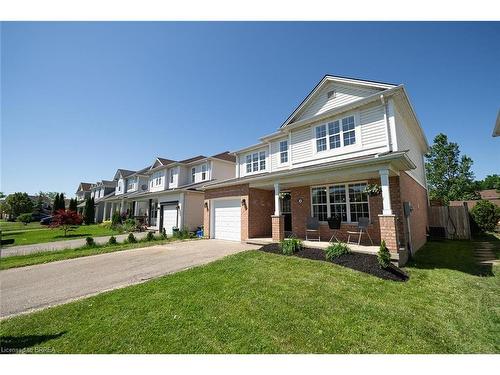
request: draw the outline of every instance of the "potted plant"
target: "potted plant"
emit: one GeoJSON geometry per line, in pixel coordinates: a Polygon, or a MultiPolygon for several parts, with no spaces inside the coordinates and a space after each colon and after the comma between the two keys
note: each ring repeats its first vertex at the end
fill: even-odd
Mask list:
{"type": "Polygon", "coordinates": [[[370,196],[376,196],[380,194],[381,192],[381,187],[377,184],[369,184],[365,187],[364,192],[370,196]]]}

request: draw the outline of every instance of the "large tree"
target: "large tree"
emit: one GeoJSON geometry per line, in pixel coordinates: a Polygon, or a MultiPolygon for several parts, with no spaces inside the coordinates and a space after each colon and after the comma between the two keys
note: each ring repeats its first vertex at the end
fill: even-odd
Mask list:
{"type": "Polygon", "coordinates": [[[492,174],[494,175],[488,175],[483,179],[485,180],[478,181],[478,186],[481,190],[492,189],[500,190],[500,175],[496,174],[492,174]]]}
{"type": "Polygon", "coordinates": [[[17,192],[9,195],[5,200],[7,211],[5,211],[15,218],[23,213],[33,213],[33,203],[27,193],[17,192]]]}
{"type": "Polygon", "coordinates": [[[69,204],[69,210],[72,211],[77,212],[77,199],[75,198],[71,198],[69,204]]]}
{"type": "Polygon", "coordinates": [[[478,198],[479,196],[475,190],[474,175],[471,169],[473,162],[471,158],[466,155],[460,156],[460,151],[457,143],[448,141],[448,137],[444,134],[440,133],[434,138],[434,142],[426,156],[427,160],[425,164],[430,198],[440,200],[446,205],[452,200],[465,200],[478,198]]]}
{"type": "Polygon", "coordinates": [[[85,204],[83,218],[83,220],[86,225],[94,223],[95,217],[95,205],[94,198],[87,198],[85,204]]]}

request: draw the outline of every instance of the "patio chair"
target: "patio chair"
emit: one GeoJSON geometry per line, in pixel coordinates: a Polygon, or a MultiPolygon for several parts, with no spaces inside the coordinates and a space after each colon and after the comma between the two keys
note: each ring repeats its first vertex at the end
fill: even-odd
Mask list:
{"type": "Polygon", "coordinates": [[[357,232],[353,231],[347,231],[348,237],[347,243],[350,243],[350,239],[351,235],[358,235],[358,240],[357,244],[360,245],[361,238],[363,233],[366,233],[372,245],[373,245],[373,242],[367,230],[369,223],[369,218],[365,217],[361,217],[359,218],[358,219],[358,224],[357,226],[358,230],[357,232]]]}
{"type": "Polygon", "coordinates": [[[340,242],[338,238],[336,236],[336,231],[340,230],[341,226],[341,220],[340,216],[333,216],[335,217],[331,217],[327,220],[329,227],[329,229],[333,231],[333,233],[329,241],[330,242],[332,242],[332,239],[335,238],[336,242],[340,242]]]}
{"type": "Polygon", "coordinates": [[[316,233],[318,237],[314,240],[320,241],[320,237],[319,220],[315,217],[308,217],[306,227],[306,240],[309,240],[308,235],[316,233]]]}

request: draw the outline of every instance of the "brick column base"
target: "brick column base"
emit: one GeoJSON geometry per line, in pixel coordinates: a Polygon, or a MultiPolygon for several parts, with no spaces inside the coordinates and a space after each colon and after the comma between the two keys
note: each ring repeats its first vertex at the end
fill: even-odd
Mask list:
{"type": "Polygon", "coordinates": [[[394,253],[398,253],[398,241],[396,219],[396,215],[379,215],[380,231],[380,238],[385,241],[386,245],[390,252],[394,253]]]}
{"type": "Polygon", "coordinates": [[[272,220],[272,240],[278,242],[283,240],[284,238],[284,216],[280,215],[273,215],[271,216],[272,220]]]}

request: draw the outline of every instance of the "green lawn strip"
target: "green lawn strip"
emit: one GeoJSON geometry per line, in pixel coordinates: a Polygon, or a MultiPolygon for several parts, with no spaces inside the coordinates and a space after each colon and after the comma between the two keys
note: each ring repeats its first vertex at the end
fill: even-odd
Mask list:
{"type": "Polygon", "coordinates": [[[44,347],[59,353],[380,353],[499,353],[500,322],[498,308],[500,304],[498,268],[491,270],[480,268],[473,263],[471,242],[448,242],[429,243],[407,269],[411,278],[407,283],[387,281],[330,263],[254,251],[240,253],[206,265],[163,277],[141,284],[109,292],[83,300],[2,321],[0,327],[2,346],[12,348],[44,347]]]}
{"type": "Polygon", "coordinates": [[[38,222],[33,222],[26,225],[22,223],[18,222],[0,221],[0,230],[3,232],[11,231],[28,230],[41,229],[45,229],[48,227],[42,225],[38,222]]]}
{"type": "Polygon", "coordinates": [[[6,233],[2,233],[2,238],[5,239],[15,238],[15,244],[10,246],[16,246],[50,242],[58,241],[62,241],[81,238],[114,235],[120,234],[116,231],[99,225],[83,225],[78,227],[73,231],[68,232],[68,234],[65,238],[62,230],[54,228],[48,228],[40,230],[28,230],[10,231],[6,233]]]}
{"type": "Polygon", "coordinates": [[[121,243],[114,245],[96,245],[92,247],[85,246],[80,248],[72,249],[66,249],[57,251],[39,252],[23,255],[0,258],[0,270],[15,268],[69,259],[107,253],[138,248],[164,244],[176,240],[172,238],[161,240],[150,241],[142,240],[135,243],[121,243]]]}

